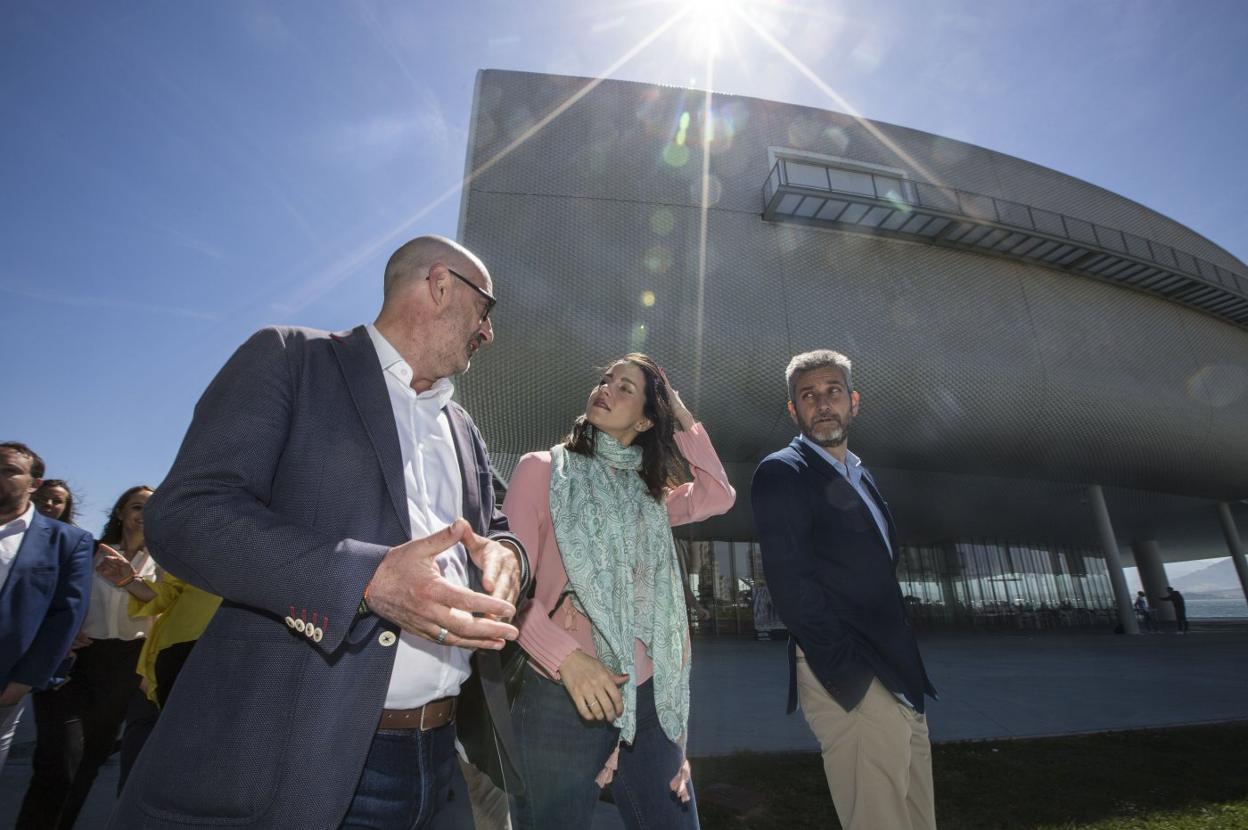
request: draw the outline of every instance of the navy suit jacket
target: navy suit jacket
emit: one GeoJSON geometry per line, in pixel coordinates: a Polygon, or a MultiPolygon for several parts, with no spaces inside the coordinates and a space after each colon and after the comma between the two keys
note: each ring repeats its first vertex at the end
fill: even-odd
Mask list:
{"type": "MultiPolygon", "coordinates": [[[[195,647],[111,817],[111,828],[225,826],[254,828],[336,828],[349,806],[382,711],[396,651],[387,635],[398,627],[373,615],[356,615],[363,591],[388,549],[411,539],[397,428],[377,355],[364,326],[342,335],[292,328],[269,328],[254,334],[225,365],[203,395],[171,472],[145,508],[145,536],[151,553],[168,571],[223,598],[222,605],[195,647]],[[316,641],[284,623],[287,615],[314,622],[324,635],[316,641]]],[[[506,518],[495,507],[489,463],[481,436],[463,409],[453,402],[446,408],[460,464],[464,516],[480,535],[506,536],[506,518]]],[[[503,704],[488,735],[511,732],[501,682],[483,697],[503,704]]],[[[478,674],[500,677],[496,652],[475,655],[478,674]]],[[[511,771],[506,742],[492,741],[487,754],[511,771]]],[[[480,713],[460,710],[461,732],[480,713]]]]}
{"type": "MultiPolygon", "coordinates": [[[[935,696],[924,667],[895,574],[896,565],[872,515],[852,485],[825,459],[798,437],[787,447],[766,457],[755,472],[752,483],[752,505],[766,579],[776,611],[789,630],[790,684],[788,711],[796,709],[796,649],[799,645],[813,674],[847,712],[860,702],[874,677],[895,693],[900,692],[922,713],[925,695],[935,696]]],[[[895,548],[897,536],[889,509],[865,468],[862,475],[886,520],[895,548]]]]}
{"type": "Polygon", "coordinates": [[[65,658],[85,616],[92,578],[93,537],[84,530],[44,517],[36,509],[0,593],[0,690],[13,680],[41,690],[65,678],[65,658]]]}

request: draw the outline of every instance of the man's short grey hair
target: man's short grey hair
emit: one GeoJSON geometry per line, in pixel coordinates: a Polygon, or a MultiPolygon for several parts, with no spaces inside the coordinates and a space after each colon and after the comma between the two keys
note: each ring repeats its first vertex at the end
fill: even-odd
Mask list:
{"type": "Polygon", "coordinates": [[[834,367],[840,369],[843,375],[847,392],[853,390],[852,377],[852,364],[849,358],[838,352],[825,349],[820,349],[798,354],[791,359],[786,369],[786,383],[790,402],[795,399],[795,384],[798,377],[802,374],[809,371],[829,367],[834,367]]]}

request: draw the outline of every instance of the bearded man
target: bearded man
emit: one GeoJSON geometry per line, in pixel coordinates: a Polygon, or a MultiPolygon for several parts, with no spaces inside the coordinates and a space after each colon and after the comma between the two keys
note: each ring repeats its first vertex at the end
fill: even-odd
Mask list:
{"type": "Polygon", "coordinates": [[[924,710],[925,697],[936,694],[927,677],[895,573],[899,542],[889,509],[869,471],[847,445],[848,433],[859,411],[860,395],[853,389],[851,360],[838,352],[819,350],[796,355],[787,366],[788,411],[801,433],[788,446],[766,457],[753,475],[751,499],[766,580],[777,613],[789,631],[790,685],[788,711],[793,712],[798,702],[821,747],[825,772],[838,817],[846,830],[873,828],[924,830],[935,827],[930,742],[924,710]]]}

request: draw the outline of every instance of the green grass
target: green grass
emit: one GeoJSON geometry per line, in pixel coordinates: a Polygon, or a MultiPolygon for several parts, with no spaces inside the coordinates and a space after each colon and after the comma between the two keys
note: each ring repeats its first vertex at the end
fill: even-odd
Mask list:
{"type": "MultiPolygon", "coordinates": [[[[944,830],[1243,830],[1248,827],[1248,723],[1061,738],[935,745],[934,770],[938,826],[944,830]]],[[[839,828],[817,753],[773,754],[746,754],[693,760],[702,826],[707,830],[839,828]]]]}

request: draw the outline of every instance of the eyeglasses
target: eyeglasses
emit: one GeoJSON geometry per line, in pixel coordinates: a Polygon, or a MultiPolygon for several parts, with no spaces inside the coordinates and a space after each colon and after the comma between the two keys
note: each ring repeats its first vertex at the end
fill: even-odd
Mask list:
{"type": "Polygon", "coordinates": [[[479,322],[484,323],[488,318],[492,309],[497,304],[497,299],[493,296],[462,275],[451,269],[445,269],[452,275],[471,288],[486,301],[486,305],[479,322]]]}

